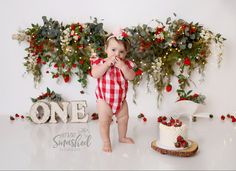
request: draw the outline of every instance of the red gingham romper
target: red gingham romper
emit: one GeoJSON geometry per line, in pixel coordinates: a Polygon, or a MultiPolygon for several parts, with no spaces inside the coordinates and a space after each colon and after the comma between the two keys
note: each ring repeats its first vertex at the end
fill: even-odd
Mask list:
{"type": "MultiPolygon", "coordinates": [[[[114,66],[111,66],[105,73],[103,76],[97,79],[97,87],[95,92],[96,96],[97,99],[101,99],[105,100],[107,104],[111,107],[113,114],[117,114],[121,107],[123,102],[126,98],[126,94],[128,89],[128,82],[125,78],[121,70],[114,66]]],[[[101,64],[99,63],[103,63],[106,61],[102,58],[96,58],[95,60],[91,60],[91,66],[94,65],[101,64]]],[[[134,65],[133,61],[127,60],[126,59],[125,64],[131,69],[133,69],[134,65]]]]}

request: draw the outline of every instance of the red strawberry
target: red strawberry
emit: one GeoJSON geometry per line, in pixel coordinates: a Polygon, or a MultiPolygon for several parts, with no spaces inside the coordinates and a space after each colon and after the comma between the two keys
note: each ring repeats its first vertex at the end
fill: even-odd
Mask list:
{"type": "Polygon", "coordinates": [[[184,60],[184,65],[188,66],[191,65],[191,62],[189,57],[186,57],[184,60]]]}
{"type": "Polygon", "coordinates": [[[12,120],[12,121],[16,119],[12,116],[10,116],[10,120],[12,120]]]}
{"type": "Polygon", "coordinates": [[[94,117],[98,114],[94,113],[90,116],[94,117]]]}
{"type": "Polygon", "coordinates": [[[79,62],[79,64],[83,65],[84,64],[84,60],[81,59],[79,62]]]}
{"type": "Polygon", "coordinates": [[[184,141],[181,142],[181,146],[185,148],[186,147],[188,147],[188,142],[184,140],[184,141]]]}
{"type": "Polygon", "coordinates": [[[223,115],[221,115],[221,120],[225,120],[225,116],[223,115]]]}
{"type": "Polygon", "coordinates": [[[178,148],[182,145],[178,142],[176,142],[175,145],[176,148],[178,148]]]}
{"type": "Polygon", "coordinates": [[[142,70],[140,69],[138,69],[135,73],[136,76],[142,75],[142,70]]]}
{"type": "Polygon", "coordinates": [[[160,115],[157,120],[159,123],[162,122],[162,117],[160,115]]]}
{"type": "Polygon", "coordinates": [[[172,118],[171,117],[170,123],[173,124],[175,123],[175,120],[172,118]]]}
{"type": "Polygon", "coordinates": [[[182,122],[179,122],[179,126],[181,127],[182,126],[182,122]]]}
{"type": "Polygon", "coordinates": [[[169,83],[166,87],[166,91],[169,92],[172,90],[172,85],[170,84],[169,83]]]}
{"type": "Polygon", "coordinates": [[[236,118],[234,116],[232,119],[233,124],[235,121],[236,123],[236,118]]]}
{"type": "Polygon", "coordinates": [[[162,119],[162,120],[166,120],[167,118],[165,115],[162,119]]]}
{"type": "Polygon", "coordinates": [[[53,78],[58,78],[59,76],[60,75],[57,74],[53,75],[53,78]]]}
{"type": "Polygon", "coordinates": [[[19,114],[15,114],[15,117],[19,117],[19,114]]]}
{"type": "Polygon", "coordinates": [[[69,75],[65,75],[64,78],[64,82],[67,83],[69,82],[70,78],[70,76],[69,75]]]}
{"type": "Polygon", "coordinates": [[[182,136],[178,136],[177,138],[177,142],[182,142],[183,141],[183,137],[182,136]]]}
{"type": "Polygon", "coordinates": [[[21,115],[21,119],[24,119],[24,117],[25,116],[21,115]]]}
{"type": "Polygon", "coordinates": [[[163,126],[164,125],[167,125],[167,122],[166,121],[162,121],[163,126]]]}
{"type": "Polygon", "coordinates": [[[147,118],[144,117],[143,120],[145,123],[147,120],[147,118]]]}

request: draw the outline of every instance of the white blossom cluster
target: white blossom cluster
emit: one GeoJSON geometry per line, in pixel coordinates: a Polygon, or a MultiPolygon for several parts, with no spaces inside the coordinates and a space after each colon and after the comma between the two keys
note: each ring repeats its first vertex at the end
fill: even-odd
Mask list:
{"type": "Polygon", "coordinates": [[[17,34],[13,34],[12,37],[13,40],[16,40],[20,43],[24,41],[30,41],[30,36],[25,33],[24,31],[20,30],[20,32],[19,30],[17,34]]]}
{"type": "Polygon", "coordinates": [[[65,29],[60,37],[61,44],[62,46],[66,46],[69,45],[69,44],[72,39],[71,34],[71,30],[72,29],[69,28],[65,29]]]}
{"type": "Polygon", "coordinates": [[[200,35],[200,37],[206,40],[208,40],[212,38],[212,33],[210,31],[203,29],[202,28],[200,35]]]}
{"type": "Polygon", "coordinates": [[[163,63],[162,64],[162,60],[161,57],[159,57],[154,61],[156,62],[152,62],[152,67],[151,65],[152,70],[151,68],[152,72],[152,75],[155,82],[159,82],[160,80],[161,72],[162,68],[161,67],[163,63]]]}

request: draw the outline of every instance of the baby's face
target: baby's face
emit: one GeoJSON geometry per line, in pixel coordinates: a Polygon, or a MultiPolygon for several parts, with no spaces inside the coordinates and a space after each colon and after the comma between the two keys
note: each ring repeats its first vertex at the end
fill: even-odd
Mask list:
{"type": "Polygon", "coordinates": [[[115,40],[113,37],[111,40],[110,38],[108,45],[105,50],[106,54],[107,52],[108,57],[119,57],[120,59],[124,59],[127,53],[126,49],[125,48],[123,43],[115,40]]]}

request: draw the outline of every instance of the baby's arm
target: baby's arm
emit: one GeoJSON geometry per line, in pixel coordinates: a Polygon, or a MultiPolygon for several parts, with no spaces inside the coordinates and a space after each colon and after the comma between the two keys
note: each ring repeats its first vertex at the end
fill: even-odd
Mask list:
{"type": "Polygon", "coordinates": [[[135,71],[134,73],[133,69],[131,69],[126,65],[124,65],[121,69],[124,75],[127,80],[133,80],[135,77],[135,71]]]}
{"type": "Polygon", "coordinates": [[[118,58],[116,58],[116,62],[117,61],[115,65],[119,68],[120,68],[124,75],[125,79],[129,80],[133,80],[135,77],[135,72],[133,70],[133,66],[131,66],[131,63],[133,62],[128,62],[127,64],[122,60],[118,58]]]}

